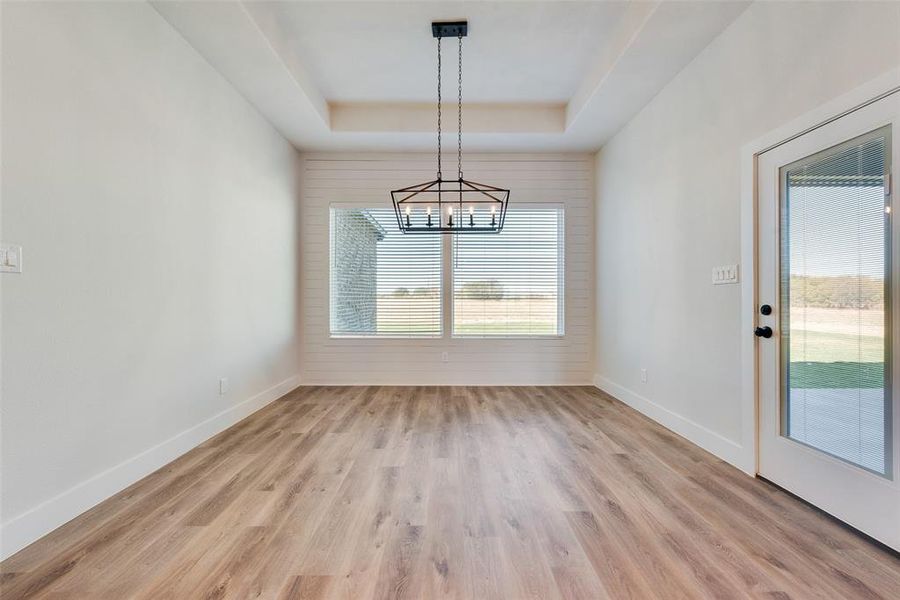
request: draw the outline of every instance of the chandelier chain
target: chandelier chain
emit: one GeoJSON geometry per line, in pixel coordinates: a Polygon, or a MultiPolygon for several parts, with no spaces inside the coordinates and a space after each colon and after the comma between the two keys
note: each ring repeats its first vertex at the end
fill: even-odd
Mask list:
{"type": "Polygon", "coordinates": [[[442,178],[441,159],[441,105],[442,101],[441,96],[441,39],[439,36],[437,39],[437,152],[437,179],[439,182],[442,178]]]}
{"type": "Polygon", "coordinates": [[[461,165],[462,153],[461,154],[462,130],[462,36],[461,33],[458,37],[458,177],[461,182],[463,178],[463,173],[461,165]]]}

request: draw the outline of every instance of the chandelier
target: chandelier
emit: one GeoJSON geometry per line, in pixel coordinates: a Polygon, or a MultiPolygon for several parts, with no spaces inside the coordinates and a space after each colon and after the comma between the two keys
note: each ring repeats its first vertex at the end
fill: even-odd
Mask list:
{"type": "Polygon", "coordinates": [[[463,179],[462,163],[462,38],[467,36],[467,21],[455,22],[432,22],[432,33],[437,42],[437,176],[434,180],[391,191],[392,200],[400,231],[405,234],[448,234],[499,233],[504,226],[510,190],[463,179]],[[442,106],[441,89],[441,40],[446,37],[456,37],[458,41],[458,126],[457,179],[444,179],[442,172],[441,127],[442,106]]]}

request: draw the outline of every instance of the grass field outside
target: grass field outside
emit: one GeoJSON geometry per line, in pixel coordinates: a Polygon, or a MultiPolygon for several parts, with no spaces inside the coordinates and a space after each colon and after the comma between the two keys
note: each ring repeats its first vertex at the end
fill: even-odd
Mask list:
{"type": "Polygon", "coordinates": [[[884,381],[884,339],[883,334],[884,312],[879,310],[862,310],[810,307],[791,307],[790,350],[790,387],[796,389],[881,388],[884,381]]]}
{"type": "Polygon", "coordinates": [[[883,363],[850,363],[834,362],[830,363],[812,362],[791,362],[789,367],[790,387],[794,389],[819,389],[882,388],[884,384],[884,368],[883,363]]]}
{"type": "MultiPolygon", "coordinates": [[[[525,298],[480,299],[458,298],[454,299],[454,335],[557,335],[557,303],[555,298],[541,297],[525,298]]],[[[402,334],[418,335],[437,334],[440,330],[441,311],[440,300],[437,296],[390,296],[378,296],[377,303],[377,333],[404,335],[402,334]]]]}

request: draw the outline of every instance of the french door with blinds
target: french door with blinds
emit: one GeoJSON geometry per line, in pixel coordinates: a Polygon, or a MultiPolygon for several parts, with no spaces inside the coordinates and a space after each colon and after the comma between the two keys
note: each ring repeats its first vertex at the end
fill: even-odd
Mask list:
{"type": "Polygon", "coordinates": [[[533,337],[564,335],[564,209],[556,205],[522,205],[509,208],[503,230],[496,234],[458,235],[448,234],[406,235],[398,230],[392,208],[333,205],[330,210],[330,329],[331,337],[441,337],[448,331],[454,337],[533,337]]]}
{"type": "Polygon", "coordinates": [[[758,278],[759,438],[759,474],[895,549],[900,549],[900,430],[897,386],[898,378],[898,283],[898,227],[894,225],[891,173],[898,171],[900,128],[900,92],[844,116],[758,156],[758,278]]]}

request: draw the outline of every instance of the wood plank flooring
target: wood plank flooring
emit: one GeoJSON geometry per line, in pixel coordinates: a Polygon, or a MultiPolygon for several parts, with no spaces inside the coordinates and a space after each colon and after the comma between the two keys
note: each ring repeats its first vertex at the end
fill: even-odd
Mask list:
{"type": "Polygon", "coordinates": [[[591,387],[309,387],[295,391],[74,520],[0,564],[0,596],[4,599],[224,598],[599,599],[764,598],[900,598],[900,560],[772,486],[741,473],[591,387]]]}

